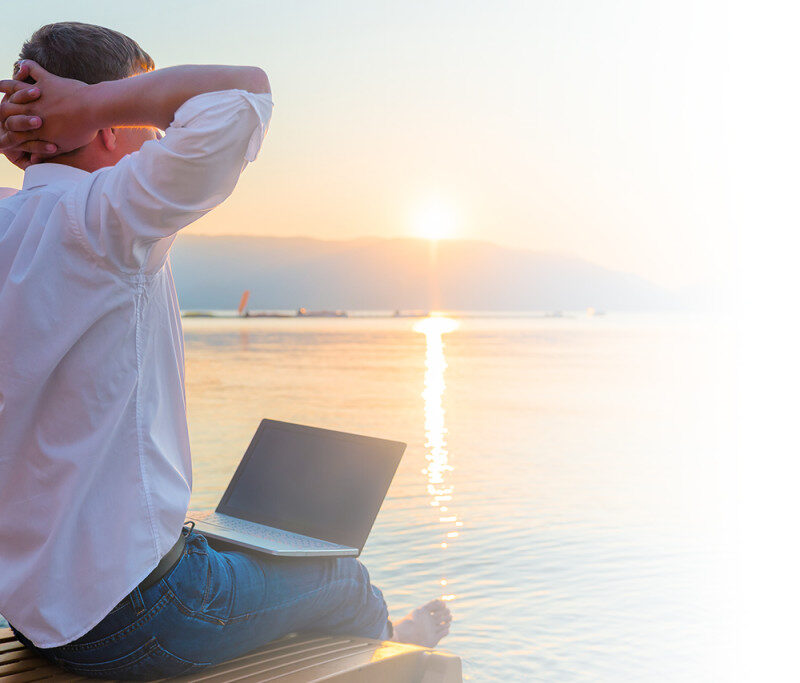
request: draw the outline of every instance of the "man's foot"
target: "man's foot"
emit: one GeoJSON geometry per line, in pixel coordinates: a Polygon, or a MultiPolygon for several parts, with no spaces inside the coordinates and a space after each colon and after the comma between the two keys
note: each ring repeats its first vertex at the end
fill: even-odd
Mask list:
{"type": "Polygon", "coordinates": [[[445,602],[439,599],[435,599],[411,612],[405,617],[393,623],[394,634],[392,639],[398,642],[414,644],[426,647],[434,647],[449,631],[452,616],[445,602]]]}

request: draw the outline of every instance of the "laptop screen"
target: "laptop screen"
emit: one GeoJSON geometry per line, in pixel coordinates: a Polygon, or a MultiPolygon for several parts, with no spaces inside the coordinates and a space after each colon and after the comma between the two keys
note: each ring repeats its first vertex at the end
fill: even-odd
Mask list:
{"type": "Polygon", "coordinates": [[[362,549],[388,489],[405,448],[403,443],[263,419],[218,507],[217,512],[344,545],[362,549]]]}

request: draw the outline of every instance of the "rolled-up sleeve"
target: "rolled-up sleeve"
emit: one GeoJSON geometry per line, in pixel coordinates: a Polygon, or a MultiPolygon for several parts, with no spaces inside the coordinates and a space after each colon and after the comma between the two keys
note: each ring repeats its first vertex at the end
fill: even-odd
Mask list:
{"type": "Polygon", "coordinates": [[[273,105],[271,94],[254,94],[240,89],[202,94],[191,99],[180,107],[162,140],[147,141],[139,151],[126,156],[114,166],[97,171],[77,186],[72,197],[75,228],[94,254],[124,271],[153,270],[162,265],[176,232],[223,202],[232,192],[245,166],[256,159],[268,127],[273,105]]]}

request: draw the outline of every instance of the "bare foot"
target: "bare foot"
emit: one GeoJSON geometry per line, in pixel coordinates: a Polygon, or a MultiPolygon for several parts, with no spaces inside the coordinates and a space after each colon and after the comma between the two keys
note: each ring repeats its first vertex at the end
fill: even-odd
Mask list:
{"type": "Polygon", "coordinates": [[[392,639],[398,642],[414,644],[426,647],[434,647],[449,631],[452,616],[445,602],[439,599],[435,599],[411,612],[405,617],[393,623],[394,634],[392,639]]]}

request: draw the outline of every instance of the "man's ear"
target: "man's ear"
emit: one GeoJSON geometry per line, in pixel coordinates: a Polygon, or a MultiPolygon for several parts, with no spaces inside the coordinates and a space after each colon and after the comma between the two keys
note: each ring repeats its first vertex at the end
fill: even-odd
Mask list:
{"type": "Polygon", "coordinates": [[[99,131],[98,136],[102,144],[106,150],[112,152],[116,149],[117,141],[116,129],[112,128],[104,128],[99,131]]]}

